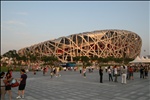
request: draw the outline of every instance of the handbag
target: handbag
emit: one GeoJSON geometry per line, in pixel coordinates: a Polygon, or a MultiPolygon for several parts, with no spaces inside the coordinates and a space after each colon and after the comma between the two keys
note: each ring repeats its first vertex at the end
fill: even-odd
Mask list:
{"type": "Polygon", "coordinates": [[[11,87],[18,87],[19,85],[18,81],[15,79],[13,79],[11,85],[11,87]]]}

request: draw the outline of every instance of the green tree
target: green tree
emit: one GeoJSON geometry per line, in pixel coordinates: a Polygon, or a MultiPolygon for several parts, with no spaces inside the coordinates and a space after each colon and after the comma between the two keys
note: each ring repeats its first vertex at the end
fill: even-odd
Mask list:
{"type": "Polygon", "coordinates": [[[122,63],[123,62],[123,58],[116,58],[113,60],[117,63],[122,63]]]}
{"type": "Polygon", "coordinates": [[[35,63],[37,60],[37,56],[35,55],[30,55],[29,59],[26,59],[31,61],[31,63],[35,63]]]}
{"type": "Polygon", "coordinates": [[[59,62],[58,58],[52,55],[53,56],[48,57],[50,58],[49,64],[52,65],[59,66],[59,62]]]}
{"type": "Polygon", "coordinates": [[[10,50],[2,55],[4,56],[2,57],[14,58],[18,55],[16,50],[10,50]]]}
{"type": "Polygon", "coordinates": [[[83,66],[87,66],[86,65],[89,61],[90,59],[86,56],[81,56],[81,60],[83,64],[83,66]]]}
{"type": "Polygon", "coordinates": [[[114,56],[111,56],[107,57],[108,61],[114,61],[115,57],[114,56]]]}
{"type": "Polygon", "coordinates": [[[98,63],[103,63],[104,58],[100,57],[98,59],[98,63]]]}
{"type": "Polygon", "coordinates": [[[16,66],[18,61],[17,61],[19,57],[19,56],[16,50],[9,50],[9,51],[3,54],[3,58],[4,57],[12,58],[13,64],[14,65],[16,66]]]}
{"type": "Polygon", "coordinates": [[[93,56],[90,58],[91,62],[94,62],[98,61],[98,56],[95,55],[93,58],[93,56]]]}
{"type": "Polygon", "coordinates": [[[78,62],[79,61],[81,57],[79,56],[75,56],[77,57],[73,57],[73,61],[78,62]]]}
{"type": "Polygon", "coordinates": [[[42,56],[41,59],[44,63],[45,64],[46,64],[50,61],[50,57],[46,56],[42,56]]]}
{"type": "Polygon", "coordinates": [[[132,58],[126,58],[128,57],[124,58],[124,64],[128,64],[129,62],[135,60],[132,58]]]}
{"type": "Polygon", "coordinates": [[[45,62],[43,63],[46,65],[50,64],[48,65],[54,65],[58,62],[58,58],[57,58],[54,56],[43,56],[42,55],[41,60],[45,62]]]}
{"type": "Polygon", "coordinates": [[[88,62],[87,61],[86,66],[92,66],[92,63],[88,62]]]}

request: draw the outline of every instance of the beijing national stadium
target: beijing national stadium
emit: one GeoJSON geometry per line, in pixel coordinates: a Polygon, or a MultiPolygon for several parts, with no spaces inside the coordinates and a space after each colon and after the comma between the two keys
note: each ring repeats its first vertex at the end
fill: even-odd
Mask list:
{"type": "Polygon", "coordinates": [[[86,32],[75,34],[70,35],[65,37],[60,37],[56,39],[50,40],[37,44],[31,45],[33,46],[23,48],[18,51],[19,54],[24,55],[29,54],[27,53],[35,54],[39,54],[42,56],[49,56],[53,55],[58,58],[58,60],[62,62],[73,61],[73,57],[79,56],[83,56],[92,57],[96,56],[104,58],[111,56],[118,58],[124,57],[133,58],[133,59],[140,55],[142,43],[140,36],[133,32],[125,30],[110,29],[108,30],[98,30],[90,32],[86,32]]]}

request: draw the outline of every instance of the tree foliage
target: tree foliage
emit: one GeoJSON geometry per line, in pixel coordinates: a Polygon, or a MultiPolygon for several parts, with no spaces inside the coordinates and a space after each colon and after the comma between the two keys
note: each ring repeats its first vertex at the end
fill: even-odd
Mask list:
{"type": "Polygon", "coordinates": [[[79,61],[81,57],[79,56],[75,56],[77,57],[73,57],[73,61],[78,62],[79,61]]]}
{"type": "Polygon", "coordinates": [[[3,57],[14,58],[17,56],[18,56],[17,51],[15,50],[9,50],[9,51],[5,53],[2,55],[3,57]]]}
{"type": "Polygon", "coordinates": [[[55,64],[58,60],[59,59],[54,56],[42,56],[41,59],[45,64],[51,64],[49,65],[55,64]]]}

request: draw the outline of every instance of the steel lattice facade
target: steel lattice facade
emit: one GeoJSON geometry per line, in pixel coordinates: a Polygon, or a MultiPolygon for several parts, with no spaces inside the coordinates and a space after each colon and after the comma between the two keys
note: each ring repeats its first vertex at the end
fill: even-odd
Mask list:
{"type": "Polygon", "coordinates": [[[142,42],[141,38],[135,33],[130,31],[124,30],[97,30],[99,31],[87,32],[77,34],[73,34],[65,37],[61,37],[57,39],[47,41],[24,48],[19,50],[18,53],[22,55],[26,55],[29,53],[42,56],[45,55],[49,56],[51,55],[55,55],[60,61],[64,62],[69,61],[73,61],[73,57],[80,56],[85,56],[89,57],[94,56],[103,57],[103,58],[111,56],[118,58],[124,57],[133,58],[134,58],[140,55],[141,50],[142,42]]]}

